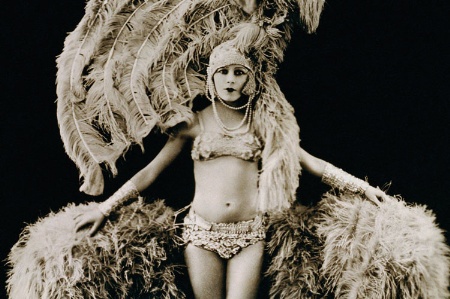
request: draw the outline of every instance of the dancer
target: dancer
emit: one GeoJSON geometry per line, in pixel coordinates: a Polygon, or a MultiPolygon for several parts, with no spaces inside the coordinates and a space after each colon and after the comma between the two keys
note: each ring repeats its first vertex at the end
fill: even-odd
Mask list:
{"type": "MultiPolygon", "coordinates": [[[[252,62],[230,43],[223,43],[215,48],[210,56],[207,79],[207,94],[212,104],[196,114],[192,123],[181,125],[176,135],[170,137],[167,143],[156,158],[146,167],[138,173],[110,198],[90,211],[76,216],[76,228],[80,229],[86,225],[92,225],[89,233],[94,234],[108,214],[126,200],[135,197],[152,183],[160,173],[177,155],[185,144],[193,141],[191,154],[194,161],[195,193],[189,212],[184,221],[183,237],[186,243],[185,256],[190,279],[196,298],[256,298],[263,261],[265,234],[265,213],[274,212],[263,208],[258,199],[258,165],[264,145],[260,140],[260,134],[252,124],[253,114],[253,104],[257,100],[254,67],[252,62]]],[[[385,196],[383,192],[321,160],[301,149],[300,161],[302,167],[332,186],[364,195],[376,204],[385,196]]]]}
{"type": "Polygon", "coordinates": [[[155,159],[102,204],[70,205],[26,228],[10,255],[9,293],[12,298],[138,298],[142,296],[161,298],[184,298],[184,292],[173,276],[177,269],[173,249],[179,248],[173,227],[173,212],[159,201],[150,204],[139,201],[124,205],[147,187],[187,144],[191,143],[194,162],[195,194],[188,214],[182,222],[185,259],[194,292],[197,297],[255,297],[261,276],[263,248],[267,247],[270,258],[266,274],[271,280],[269,295],[274,298],[322,298],[330,294],[343,298],[395,298],[397,290],[403,298],[447,298],[448,248],[430,213],[419,207],[410,207],[362,181],[309,154],[300,147],[299,128],[291,106],[277,84],[275,74],[291,36],[293,12],[298,11],[308,31],[315,31],[324,1],[314,0],[282,1],[246,1],[244,7],[230,0],[120,1],[90,0],[80,26],[66,38],[65,48],[58,60],[58,120],[67,155],[78,165],[83,184],[79,190],[96,196],[103,192],[103,166],[116,174],[115,162],[133,144],[142,145],[144,139],[155,127],[170,134],[168,142],[155,159]],[[343,192],[337,196],[327,196],[308,213],[294,206],[301,168],[323,178],[324,182],[343,192]],[[196,114],[192,109],[194,100],[203,97],[210,99],[212,104],[196,114]],[[88,226],[87,234],[79,230],[88,226]]]}

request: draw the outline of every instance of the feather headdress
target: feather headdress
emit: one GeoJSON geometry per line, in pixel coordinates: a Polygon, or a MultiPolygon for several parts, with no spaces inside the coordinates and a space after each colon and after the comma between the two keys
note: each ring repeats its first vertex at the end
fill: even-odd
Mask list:
{"type": "Polygon", "coordinates": [[[67,37],[64,50],[58,59],[57,93],[58,97],[58,120],[66,151],[79,168],[83,183],[80,190],[94,196],[103,192],[103,179],[100,165],[103,164],[116,174],[115,162],[133,144],[141,144],[144,137],[155,128],[165,130],[192,118],[192,101],[198,95],[205,94],[206,62],[214,47],[227,40],[232,40],[236,47],[254,60],[259,96],[255,109],[255,125],[265,144],[261,177],[261,209],[280,209],[293,200],[298,183],[299,167],[299,130],[292,109],[277,85],[274,76],[291,36],[293,14],[298,10],[307,31],[312,32],[316,29],[324,0],[262,0],[251,14],[244,11],[237,3],[227,0],[166,0],[152,1],[140,0],[128,1],[120,0],[108,1],[90,0],[86,7],[86,13],[76,30],[67,37]]]}

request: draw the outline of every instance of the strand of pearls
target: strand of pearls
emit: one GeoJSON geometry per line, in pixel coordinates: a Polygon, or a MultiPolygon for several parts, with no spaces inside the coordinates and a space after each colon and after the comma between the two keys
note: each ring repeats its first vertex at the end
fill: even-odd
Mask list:
{"type": "MultiPolygon", "coordinates": [[[[237,126],[233,127],[229,127],[224,124],[218,113],[216,105],[216,101],[213,99],[212,103],[214,116],[216,121],[219,125],[222,130],[227,133],[230,134],[234,133],[237,130],[243,127],[246,122],[248,124],[244,133],[248,132],[250,128],[252,111],[250,103],[251,103],[251,98],[250,96],[248,103],[241,107],[237,107],[238,109],[234,109],[232,110],[237,110],[242,109],[246,106],[246,110],[244,116],[242,120],[237,126]]],[[[228,108],[229,104],[224,106],[228,108]]]]}
{"type": "Polygon", "coordinates": [[[220,97],[218,95],[217,97],[221,103],[221,104],[230,109],[235,110],[240,110],[245,108],[249,106],[250,105],[250,101],[249,101],[245,104],[239,107],[235,107],[228,104],[220,97]]]}

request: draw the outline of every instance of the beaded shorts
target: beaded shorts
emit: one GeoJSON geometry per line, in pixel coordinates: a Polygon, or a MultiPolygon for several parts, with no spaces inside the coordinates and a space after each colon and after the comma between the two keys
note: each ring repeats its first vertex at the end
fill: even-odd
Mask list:
{"type": "Polygon", "coordinates": [[[202,218],[191,209],[189,213],[184,219],[184,228],[182,237],[185,242],[216,253],[222,258],[226,259],[230,259],[244,248],[254,244],[265,239],[266,235],[265,221],[264,216],[257,216],[251,220],[228,223],[212,223],[202,218]]]}

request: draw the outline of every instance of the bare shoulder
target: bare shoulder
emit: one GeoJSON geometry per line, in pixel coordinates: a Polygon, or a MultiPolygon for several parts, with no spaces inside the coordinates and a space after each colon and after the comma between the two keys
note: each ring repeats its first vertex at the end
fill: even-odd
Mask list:
{"type": "Polygon", "coordinates": [[[174,137],[176,137],[184,139],[193,139],[199,134],[200,130],[200,125],[198,113],[194,113],[191,121],[189,122],[183,122],[179,124],[174,128],[173,132],[174,137]]]}
{"type": "Polygon", "coordinates": [[[201,130],[201,126],[204,125],[209,122],[212,117],[213,119],[213,110],[212,105],[210,105],[208,106],[202,110],[196,113],[196,119],[197,125],[201,130]]]}

